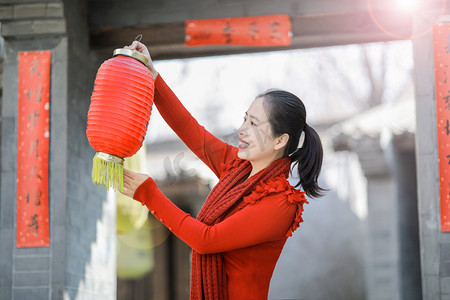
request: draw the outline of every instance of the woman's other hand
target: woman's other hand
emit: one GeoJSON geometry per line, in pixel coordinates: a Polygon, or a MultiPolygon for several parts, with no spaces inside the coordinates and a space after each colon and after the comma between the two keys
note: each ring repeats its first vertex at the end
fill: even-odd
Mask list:
{"type": "Polygon", "coordinates": [[[130,46],[126,46],[123,48],[136,51],[140,53],[146,57],[148,61],[147,63],[147,67],[150,71],[152,74],[154,79],[156,80],[156,78],[158,75],[158,73],[155,68],[154,68],[152,59],[147,47],[142,43],[138,41],[133,41],[133,42],[130,46]]]}
{"type": "Polygon", "coordinates": [[[136,173],[127,169],[123,169],[123,179],[124,189],[121,193],[129,197],[133,198],[135,192],[140,185],[150,177],[146,174],[136,173]]]}

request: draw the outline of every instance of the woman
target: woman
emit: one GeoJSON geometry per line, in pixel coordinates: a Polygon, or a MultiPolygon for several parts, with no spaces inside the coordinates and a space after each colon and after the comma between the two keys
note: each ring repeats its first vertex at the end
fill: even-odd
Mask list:
{"type": "Polygon", "coordinates": [[[223,142],[204,129],[187,111],[154,68],[148,49],[141,43],[136,41],[126,48],[138,51],[148,58],[148,67],[155,79],[155,95],[154,102],[164,119],[185,143],[219,178],[218,184],[213,188],[196,219],[182,211],[163,195],[152,178],[124,169],[124,193],[147,206],[153,215],[193,249],[191,271],[191,299],[267,299],[270,280],[276,263],[287,238],[299,225],[304,204],[308,203],[304,194],[313,197],[321,196],[322,189],[317,182],[322,163],[323,152],[319,136],[306,122],[306,112],[303,103],[294,95],[285,91],[271,90],[257,97],[250,106],[238,131],[240,141],[238,149],[223,142]],[[292,164],[297,164],[300,181],[297,185],[303,187],[304,193],[296,189],[286,181],[292,164]]]}

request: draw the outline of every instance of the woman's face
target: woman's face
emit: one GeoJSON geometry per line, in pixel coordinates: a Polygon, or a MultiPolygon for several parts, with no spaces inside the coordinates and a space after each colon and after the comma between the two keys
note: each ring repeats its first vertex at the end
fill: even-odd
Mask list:
{"type": "Polygon", "coordinates": [[[280,157],[280,138],[273,137],[272,129],[268,119],[268,117],[264,108],[264,102],[263,98],[258,98],[253,101],[245,115],[244,121],[238,131],[240,140],[239,147],[238,157],[250,161],[255,168],[255,166],[263,168],[271,163],[271,162],[280,157]]]}

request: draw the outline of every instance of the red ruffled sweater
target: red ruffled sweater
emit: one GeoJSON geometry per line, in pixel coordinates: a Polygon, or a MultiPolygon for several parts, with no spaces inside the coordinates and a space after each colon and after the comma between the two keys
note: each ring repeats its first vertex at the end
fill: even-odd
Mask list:
{"type": "MultiPolygon", "coordinates": [[[[307,202],[303,192],[294,189],[283,175],[257,185],[251,194],[243,198],[240,204],[231,211],[223,221],[210,227],[181,210],[163,195],[152,178],[147,179],[135,192],[134,199],[147,206],[152,214],[157,218],[177,236],[200,254],[221,253],[226,272],[228,293],[229,299],[267,299],[270,280],[276,263],[287,239],[302,221],[303,204],[307,202]]],[[[165,120],[191,150],[220,178],[233,167],[238,149],[223,142],[204,129],[189,113],[159,75],[155,82],[155,95],[154,102],[165,120]]]]}

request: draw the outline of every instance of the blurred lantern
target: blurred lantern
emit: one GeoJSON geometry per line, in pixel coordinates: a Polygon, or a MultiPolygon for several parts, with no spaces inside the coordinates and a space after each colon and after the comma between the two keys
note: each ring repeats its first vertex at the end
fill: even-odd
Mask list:
{"type": "MultiPolygon", "coordinates": [[[[148,218],[148,208],[137,201],[134,201],[128,197],[120,193],[116,193],[116,201],[117,207],[116,212],[117,216],[116,221],[116,229],[118,234],[123,234],[140,228],[144,225],[148,218]]],[[[144,171],[145,159],[145,142],[140,150],[134,155],[124,161],[124,167],[132,171],[140,173],[144,171]]]]}
{"type": "Polygon", "coordinates": [[[92,182],[105,188],[113,187],[114,190],[123,190],[123,158],[133,156],[140,148],[145,137],[153,103],[154,89],[154,79],[146,65],[148,61],[141,53],[127,49],[116,49],[113,54],[113,58],[107,60],[100,67],[97,73],[88,114],[87,131],[87,136],[91,145],[97,152],[93,159],[92,182]]]}
{"type": "Polygon", "coordinates": [[[127,233],[117,235],[117,259],[116,263],[117,271],[117,277],[124,279],[136,279],[148,274],[153,268],[155,263],[153,247],[155,247],[149,223],[148,220],[141,228],[127,232],[127,233]]]}

